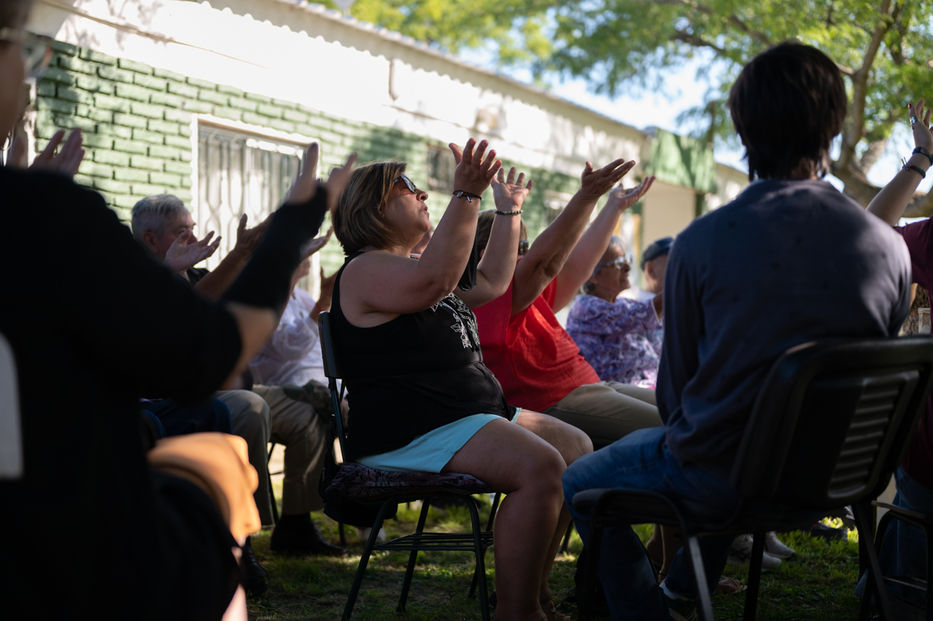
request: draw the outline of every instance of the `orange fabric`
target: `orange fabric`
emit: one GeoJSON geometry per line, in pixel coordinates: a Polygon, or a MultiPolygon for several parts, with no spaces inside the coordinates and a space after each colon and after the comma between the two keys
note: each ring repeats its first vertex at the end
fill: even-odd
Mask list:
{"type": "Polygon", "coordinates": [[[253,496],[258,484],[258,473],[248,462],[246,441],[242,438],[228,434],[211,432],[190,434],[160,439],[148,453],[147,458],[151,468],[184,478],[197,485],[206,492],[220,512],[235,539],[242,544],[246,537],[262,528],[259,515],[253,496]]]}

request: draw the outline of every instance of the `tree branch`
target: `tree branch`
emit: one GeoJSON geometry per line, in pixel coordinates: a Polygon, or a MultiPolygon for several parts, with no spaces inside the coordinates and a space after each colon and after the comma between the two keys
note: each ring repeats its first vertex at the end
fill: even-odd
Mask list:
{"type": "Polygon", "coordinates": [[[726,51],[723,47],[718,46],[713,43],[684,30],[675,30],[673,38],[678,41],[683,42],[694,47],[706,47],[711,49],[720,54],[726,55],[726,51]]]}
{"type": "Polygon", "coordinates": [[[933,192],[927,193],[917,193],[908,205],[904,213],[904,217],[928,217],[933,215],[933,192]]]}
{"type": "Polygon", "coordinates": [[[841,148],[838,162],[841,170],[849,169],[854,163],[856,145],[864,134],[865,115],[865,102],[867,94],[870,70],[876,58],[886,33],[891,29],[900,13],[900,7],[896,4],[892,12],[891,0],[883,0],[881,4],[880,16],[863,55],[861,66],[850,75],[853,89],[851,110],[843,131],[841,148]]]}

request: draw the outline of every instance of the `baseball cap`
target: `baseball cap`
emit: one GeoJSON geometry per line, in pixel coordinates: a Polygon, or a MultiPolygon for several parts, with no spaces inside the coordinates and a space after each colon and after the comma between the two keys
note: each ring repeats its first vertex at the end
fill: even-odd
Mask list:
{"type": "Polygon", "coordinates": [[[646,262],[669,253],[671,247],[675,238],[668,236],[655,241],[645,248],[642,254],[640,265],[641,269],[644,269],[646,262]]]}

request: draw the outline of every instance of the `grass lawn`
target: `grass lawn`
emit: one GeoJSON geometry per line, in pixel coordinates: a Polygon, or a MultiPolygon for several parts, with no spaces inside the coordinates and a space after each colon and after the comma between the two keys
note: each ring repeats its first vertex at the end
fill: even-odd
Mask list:
{"type": "MultiPolygon", "coordinates": [[[[785,562],[778,569],[763,576],[758,608],[760,620],[812,620],[827,621],[857,619],[859,605],[852,592],[858,565],[857,543],[850,533],[850,541],[829,542],[800,533],[786,533],[781,539],[797,551],[797,556],[785,562]]],[[[395,609],[408,554],[379,552],[371,558],[353,614],[354,621],[404,619],[412,621],[447,621],[480,619],[478,604],[467,595],[473,568],[473,555],[468,553],[436,552],[420,555],[404,615],[396,614],[395,609]]],[[[249,601],[250,620],[287,620],[332,621],[340,618],[359,558],[362,545],[354,528],[347,527],[350,555],[344,558],[284,557],[269,553],[269,530],[253,536],[253,549],[270,574],[269,589],[263,596],[249,601]]],[[[558,602],[573,594],[573,576],[581,542],[574,532],[567,554],[558,556],[551,579],[551,586],[558,602]]],[[[465,508],[433,509],[429,528],[457,530],[469,522],[465,508]]],[[[714,608],[718,619],[741,619],[744,594],[714,597],[714,608]]],[[[411,508],[399,507],[398,519],[387,522],[385,528],[390,536],[400,532],[400,525],[411,529],[417,517],[417,507],[413,504],[411,508]]],[[[334,542],[338,541],[337,524],[319,514],[315,514],[316,523],[327,539],[334,542]]],[[[494,559],[491,551],[486,558],[489,590],[493,588],[494,559]]],[[[725,574],[745,580],[746,567],[728,566],[725,574]]],[[[576,619],[577,613],[574,603],[561,603],[558,609],[576,619]]],[[[648,537],[648,526],[638,528],[641,537],[648,537]]]]}

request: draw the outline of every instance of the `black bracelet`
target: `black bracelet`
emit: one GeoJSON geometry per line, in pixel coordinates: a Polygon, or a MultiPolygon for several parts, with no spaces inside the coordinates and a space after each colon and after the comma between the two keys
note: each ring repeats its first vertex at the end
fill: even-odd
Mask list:
{"type": "Polygon", "coordinates": [[[510,216],[521,215],[523,210],[518,210],[504,211],[496,209],[495,212],[496,215],[510,216]]]}
{"type": "Polygon", "coordinates": [[[925,178],[926,172],[920,167],[913,164],[905,163],[901,170],[910,170],[914,171],[919,174],[921,178],[925,178]]]}
{"type": "Polygon", "coordinates": [[[473,193],[467,192],[463,190],[456,190],[451,194],[455,198],[464,198],[468,203],[472,203],[472,199],[482,200],[481,196],[473,193]]]}
{"type": "Polygon", "coordinates": [[[923,147],[918,146],[913,150],[913,154],[919,154],[924,156],[930,161],[930,165],[933,166],[933,154],[927,151],[923,147]]]}

